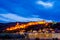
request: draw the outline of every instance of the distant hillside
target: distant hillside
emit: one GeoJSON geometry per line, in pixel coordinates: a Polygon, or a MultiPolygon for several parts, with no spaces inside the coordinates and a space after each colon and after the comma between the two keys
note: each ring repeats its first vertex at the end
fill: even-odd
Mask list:
{"type": "MultiPolygon", "coordinates": [[[[9,23],[0,23],[0,32],[2,32],[2,31],[7,29],[5,28],[9,28],[13,26],[13,27],[16,26],[17,23],[19,23],[19,25],[23,24],[32,23],[30,22],[11,22],[9,23]]],[[[39,24],[35,25],[32,25],[25,29],[27,30],[31,30],[27,28],[35,29],[34,28],[38,30],[38,29],[42,27],[43,29],[45,26],[45,24],[39,24]],[[32,26],[33,26],[33,27],[32,28],[32,26]]],[[[56,28],[60,29],[60,22],[59,22],[55,24],[53,23],[48,23],[48,25],[46,27],[50,26],[52,28],[56,28]]],[[[20,30],[19,28],[18,30],[20,30]]]]}

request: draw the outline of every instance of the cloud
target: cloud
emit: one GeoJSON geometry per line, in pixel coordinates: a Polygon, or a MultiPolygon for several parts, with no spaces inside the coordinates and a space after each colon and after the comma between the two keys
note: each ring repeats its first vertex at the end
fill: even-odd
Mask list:
{"type": "Polygon", "coordinates": [[[17,22],[15,20],[7,19],[9,18],[0,17],[0,22],[17,22]]]}
{"type": "MultiPolygon", "coordinates": [[[[35,21],[40,21],[45,19],[37,18],[31,18],[33,17],[29,18],[28,18],[16,15],[16,14],[9,13],[7,14],[0,14],[0,16],[10,19],[12,20],[9,20],[1,18],[0,19],[7,21],[13,22],[11,21],[15,20],[16,23],[16,21],[20,22],[24,22],[35,21]]],[[[50,20],[47,21],[52,22],[50,20]]]]}
{"type": "Polygon", "coordinates": [[[4,18],[1,18],[0,16],[0,20],[8,22],[11,21],[4,18]]]}
{"type": "Polygon", "coordinates": [[[46,20],[46,22],[54,22],[51,20],[46,20]]]}
{"type": "Polygon", "coordinates": [[[37,1],[37,4],[39,4],[45,7],[46,8],[54,7],[53,6],[53,2],[49,2],[37,1]]]}
{"type": "Polygon", "coordinates": [[[0,14],[0,16],[10,19],[11,19],[12,22],[12,20],[19,21],[23,21],[25,18],[19,16],[15,14],[9,13],[7,14],[0,14]]]}

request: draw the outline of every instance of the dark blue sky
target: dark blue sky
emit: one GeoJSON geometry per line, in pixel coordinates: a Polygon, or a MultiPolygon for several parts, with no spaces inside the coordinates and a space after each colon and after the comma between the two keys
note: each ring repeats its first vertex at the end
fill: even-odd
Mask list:
{"type": "Polygon", "coordinates": [[[14,22],[19,21],[23,22],[30,21],[40,21],[40,20],[53,21],[51,20],[59,22],[60,20],[60,0],[0,0],[0,22],[14,22]]]}

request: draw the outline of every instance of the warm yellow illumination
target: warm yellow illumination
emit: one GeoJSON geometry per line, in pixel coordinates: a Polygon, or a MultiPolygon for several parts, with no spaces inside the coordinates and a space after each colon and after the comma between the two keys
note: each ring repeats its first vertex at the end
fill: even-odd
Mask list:
{"type": "Polygon", "coordinates": [[[45,24],[47,22],[41,21],[43,22],[38,22],[38,24],[45,24]]]}
{"type": "Polygon", "coordinates": [[[18,22],[15,26],[5,29],[8,30],[14,30],[18,29],[23,28],[23,29],[28,27],[32,25],[44,24],[47,22],[44,21],[41,21],[37,22],[30,22],[26,24],[21,24],[21,26],[18,22]]]}

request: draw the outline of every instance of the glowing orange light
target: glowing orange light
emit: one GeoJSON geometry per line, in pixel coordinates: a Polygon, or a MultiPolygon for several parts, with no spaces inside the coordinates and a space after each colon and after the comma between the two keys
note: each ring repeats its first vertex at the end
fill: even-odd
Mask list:
{"type": "Polygon", "coordinates": [[[41,22],[30,22],[26,24],[21,24],[21,26],[18,22],[14,27],[7,28],[6,30],[13,30],[23,28],[27,28],[28,26],[40,24],[45,24],[45,22],[43,21],[41,22]]]}

